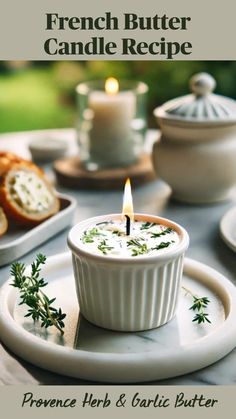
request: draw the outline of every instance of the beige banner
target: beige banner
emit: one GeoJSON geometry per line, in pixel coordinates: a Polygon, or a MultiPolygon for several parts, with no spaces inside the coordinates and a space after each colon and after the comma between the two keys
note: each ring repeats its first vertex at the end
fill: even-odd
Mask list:
{"type": "Polygon", "coordinates": [[[88,0],[84,1],[66,0],[42,0],[38,1],[26,0],[17,1],[13,0],[2,0],[0,18],[0,60],[93,60],[97,59],[108,60],[164,60],[168,59],[187,60],[236,60],[235,35],[235,26],[236,4],[234,0],[197,2],[192,0],[162,0],[158,1],[148,0],[143,2],[135,0],[120,0],[116,2],[107,0],[88,0]]]}
{"type": "Polygon", "coordinates": [[[231,418],[234,410],[235,387],[209,386],[205,387],[187,386],[180,387],[176,386],[171,387],[163,386],[89,386],[67,387],[63,386],[57,387],[43,386],[45,387],[14,386],[1,388],[1,412],[7,412],[7,417],[32,418],[36,419],[44,417],[49,418],[87,418],[106,419],[111,417],[115,419],[135,417],[137,419],[145,417],[152,418],[174,418],[189,419],[210,418],[219,419],[223,416],[231,418]]]}

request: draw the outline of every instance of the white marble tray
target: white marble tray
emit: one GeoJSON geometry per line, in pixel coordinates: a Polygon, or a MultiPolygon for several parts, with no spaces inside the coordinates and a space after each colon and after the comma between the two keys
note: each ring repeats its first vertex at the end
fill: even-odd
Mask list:
{"type": "Polygon", "coordinates": [[[223,357],[233,349],[236,344],[236,289],[230,281],[216,271],[205,265],[187,258],[185,262],[183,285],[187,287],[200,296],[208,296],[211,301],[208,311],[213,324],[196,325],[192,322],[193,312],[188,309],[192,302],[191,298],[181,291],[181,298],[176,318],[166,325],[152,331],[133,333],[122,333],[108,331],[91,325],[82,318],[78,322],[78,308],[73,279],[70,254],[60,254],[49,258],[43,273],[48,282],[48,294],[57,297],[57,302],[67,314],[64,338],[62,338],[53,330],[47,332],[32,323],[30,319],[24,318],[25,308],[16,304],[16,290],[9,285],[10,280],[2,287],[0,295],[0,336],[3,342],[15,353],[26,360],[43,368],[62,374],[79,378],[103,382],[125,383],[151,381],[181,375],[201,368],[211,364],[223,357]]]}
{"type": "Polygon", "coordinates": [[[22,228],[10,227],[4,236],[1,237],[0,244],[0,266],[5,265],[19,258],[25,254],[49,239],[72,223],[76,207],[76,200],[68,195],[58,194],[60,201],[61,207],[59,212],[37,226],[30,228],[22,228]]]}
{"type": "Polygon", "coordinates": [[[227,211],[224,215],[221,220],[220,225],[220,234],[223,240],[229,248],[235,252],[236,252],[236,207],[234,207],[227,211]]]}

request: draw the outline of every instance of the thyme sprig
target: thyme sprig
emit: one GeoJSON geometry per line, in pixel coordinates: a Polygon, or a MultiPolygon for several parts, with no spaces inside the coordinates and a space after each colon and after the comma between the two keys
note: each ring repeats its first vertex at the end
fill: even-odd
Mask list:
{"type": "Polygon", "coordinates": [[[193,299],[193,303],[189,310],[198,311],[198,313],[196,313],[192,321],[192,322],[196,322],[199,324],[207,322],[210,323],[212,322],[208,319],[209,314],[205,312],[205,310],[210,302],[210,300],[206,297],[199,297],[195,295],[188,289],[184,287],[182,287],[185,292],[190,295],[193,299]]]}
{"type": "Polygon", "coordinates": [[[29,308],[25,317],[31,317],[35,321],[41,320],[41,327],[47,328],[51,326],[55,326],[63,336],[64,332],[63,329],[65,325],[63,321],[66,316],[66,314],[62,312],[61,308],[57,309],[51,305],[56,301],[56,298],[49,299],[47,295],[42,290],[42,288],[46,287],[47,283],[44,279],[40,277],[41,265],[44,265],[46,261],[46,255],[38,254],[35,261],[31,265],[31,273],[26,276],[26,268],[25,264],[18,262],[13,263],[11,266],[10,273],[13,278],[12,286],[20,290],[20,297],[21,301],[19,305],[25,304],[31,308],[29,308]]]}

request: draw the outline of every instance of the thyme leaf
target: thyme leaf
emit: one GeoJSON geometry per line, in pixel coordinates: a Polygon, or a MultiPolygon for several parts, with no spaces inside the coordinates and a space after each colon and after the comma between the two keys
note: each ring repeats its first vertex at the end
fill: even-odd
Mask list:
{"type": "Polygon", "coordinates": [[[209,314],[205,312],[205,310],[210,302],[210,300],[206,297],[199,297],[195,295],[188,289],[184,287],[182,287],[185,292],[190,295],[193,299],[193,303],[189,310],[197,311],[199,313],[195,313],[195,315],[192,321],[192,322],[196,322],[199,324],[207,322],[210,323],[212,322],[208,319],[209,314]]]}
{"type": "Polygon", "coordinates": [[[206,321],[209,323],[211,323],[211,321],[207,318],[209,317],[206,317],[210,315],[206,313],[197,313],[193,319],[192,322],[197,322],[198,324],[203,323],[206,321]]]}

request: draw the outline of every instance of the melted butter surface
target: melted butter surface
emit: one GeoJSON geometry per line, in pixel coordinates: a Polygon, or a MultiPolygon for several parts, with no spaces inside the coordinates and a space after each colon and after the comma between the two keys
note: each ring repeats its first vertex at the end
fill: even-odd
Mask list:
{"type": "Polygon", "coordinates": [[[107,255],[121,257],[132,256],[130,257],[153,255],[160,252],[167,252],[171,248],[180,242],[180,237],[175,230],[165,225],[154,223],[146,223],[142,221],[134,221],[131,225],[130,235],[126,235],[125,221],[115,222],[111,221],[92,225],[88,229],[84,231],[79,239],[80,243],[89,252],[100,255],[107,255]]]}

